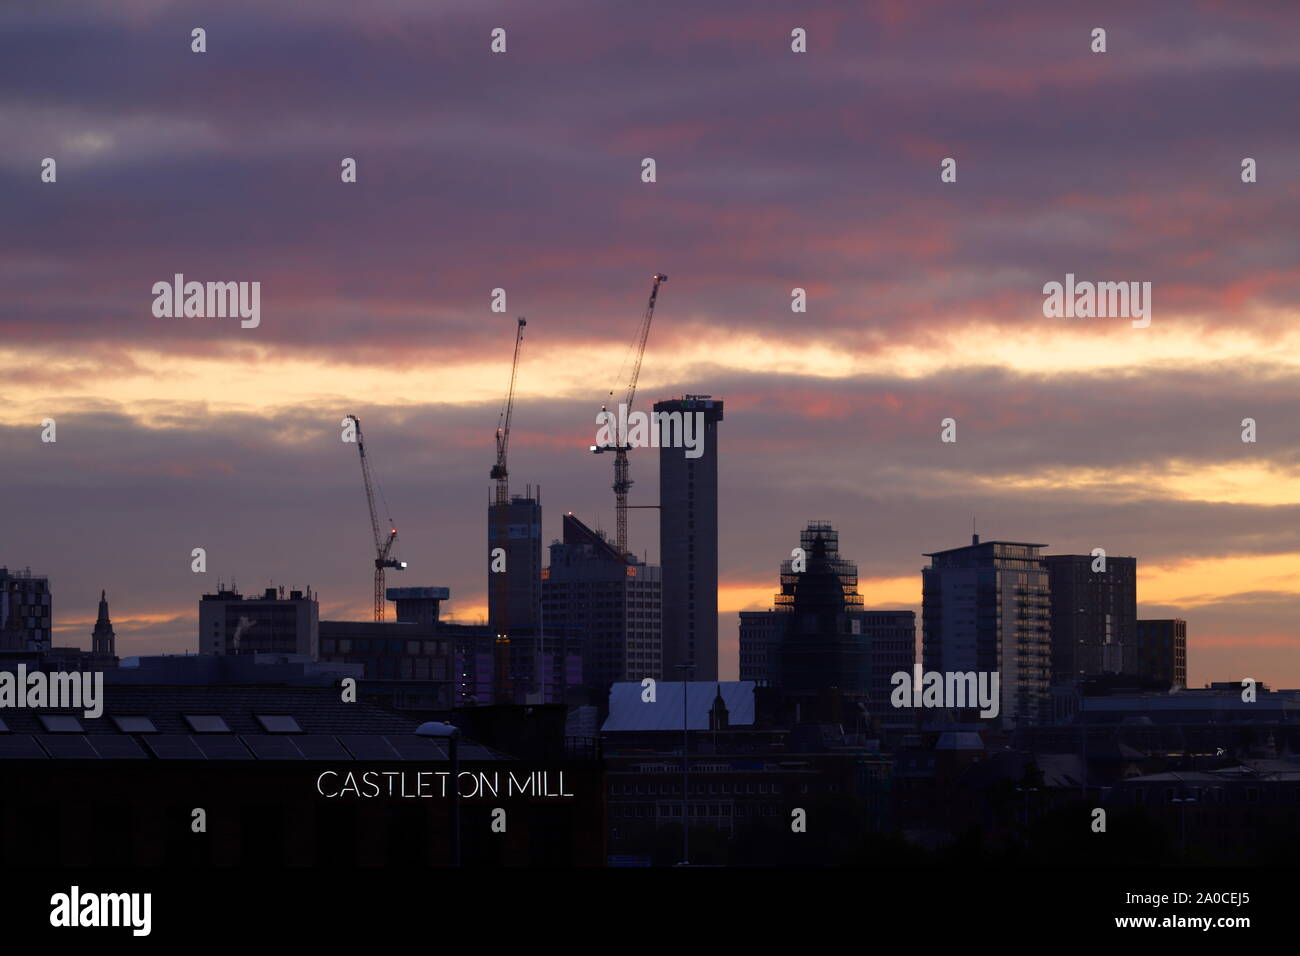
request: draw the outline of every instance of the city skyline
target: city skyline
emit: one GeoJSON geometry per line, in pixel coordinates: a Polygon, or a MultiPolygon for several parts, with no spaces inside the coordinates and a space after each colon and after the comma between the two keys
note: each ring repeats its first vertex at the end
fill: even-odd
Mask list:
{"type": "MultiPolygon", "coordinates": [[[[354,447],[338,442],[340,418],[358,413],[399,530],[404,585],[449,586],[451,617],[487,616],[482,515],[516,316],[528,316],[509,464],[512,489],[543,488],[543,546],[558,536],[563,512],[610,531],[615,526],[608,462],[587,453],[654,272],[669,274],[649,341],[636,405],[707,393],[728,404],[719,475],[719,633],[723,677],[735,677],[737,612],[768,607],[783,561],[809,519],[835,524],[869,607],[920,609],[922,554],[966,541],[973,516],[984,539],[1048,541],[1050,553],[1135,555],[1140,617],[1189,620],[1189,684],[1249,677],[1300,687],[1295,621],[1300,602],[1300,393],[1295,170],[1300,141],[1285,117],[1300,26],[1283,3],[1103,5],[1093,15],[1010,2],[995,20],[952,6],[890,2],[859,11],[734,3],[706,11],[671,2],[652,20],[635,10],[393,2],[360,9],[339,0],[269,11],[243,1],[203,13],[209,52],[190,53],[191,11],[144,0],[64,11],[17,3],[3,15],[0,192],[7,210],[0,259],[8,294],[0,315],[0,491],[7,503],[0,563],[51,577],[58,644],[88,645],[101,588],[111,597],[119,654],[194,650],[198,595],[234,578],[249,593],[271,584],[320,592],[322,618],[366,620],[373,558],[354,447]],[[1066,278],[1152,282],[1150,327],[1115,318],[1045,318],[1042,286],[1066,278]],[[197,281],[260,281],[262,320],[154,317],[152,286],[180,272],[197,281]],[[509,53],[487,52],[498,13],[509,28],[509,53]],[[1093,18],[1109,29],[1110,53],[1088,50],[1093,18]],[[790,53],[789,29],[808,30],[809,54],[790,53]],[[58,158],[57,183],[39,181],[42,158],[58,158]],[[208,574],[190,572],[192,548],[208,550],[208,574]],[[357,158],[357,183],[339,181],[342,158],[357,158]],[[1259,161],[1258,182],[1240,181],[1243,156],[1259,161]],[[939,180],[944,157],[957,158],[956,182],[939,180]],[[1241,442],[1242,419],[1258,422],[1258,442],[1241,442]],[[957,442],[940,443],[944,418],[957,420],[957,442]],[[57,443],[40,442],[45,418],[58,421],[57,443]],[[791,312],[792,289],[807,290],[807,312],[791,312]],[[657,182],[639,178],[645,156],[657,159],[657,182]],[[495,288],[508,292],[506,312],[489,311],[495,288]]],[[[633,505],[655,503],[654,452],[632,451],[633,505]]],[[[631,512],[631,548],[659,563],[654,512],[631,512]]]]}

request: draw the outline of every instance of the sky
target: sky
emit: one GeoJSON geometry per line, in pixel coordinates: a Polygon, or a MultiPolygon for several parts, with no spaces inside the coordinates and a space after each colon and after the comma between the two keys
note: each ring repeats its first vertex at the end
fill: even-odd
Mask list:
{"type": "MultiPolygon", "coordinates": [[[[1186,617],[1190,684],[1249,678],[1300,687],[1297,622],[1300,605],[1300,215],[1300,12],[1291,0],[976,4],[915,0],[857,3],[418,0],[190,3],[138,0],[52,4],[19,0],[0,7],[0,563],[50,576],[58,644],[87,647],[101,588],[108,591],[120,655],[195,651],[198,595],[218,585],[313,587],[325,619],[368,619],[373,555],[355,447],[340,441],[342,416],[358,414],[409,568],[388,583],[450,587],[449,617],[474,622],[486,613],[486,514],[497,417],[508,380],[516,316],[527,317],[510,451],[512,489],[541,485],[546,543],[558,536],[564,511],[612,531],[611,458],[590,456],[598,407],[614,390],[655,272],[666,273],[641,374],[637,405],[692,392],[720,397],[720,647],[722,676],[736,676],[737,611],[770,607],[780,568],[809,519],[832,522],[870,608],[919,608],[923,553],[990,539],[1047,542],[1049,552],[1136,556],[1140,617],[1186,617]],[[261,325],[228,318],[154,317],[152,288],[180,272],[189,280],[261,282],[261,325]],[[1045,317],[1043,285],[1081,280],[1151,282],[1151,319],[1045,317]],[[194,547],[207,552],[207,574],[190,571],[194,547]],[[342,183],[343,158],[356,159],[357,182],[342,183]],[[490,311],[494,288],[506,289],[507,312],[490,311]],[[792,289],[806,289],[807,312],[792,312],[792,289]],[[793,29],[807,31],[807,53],[791,51],[793,29]],[[193,28],[206,30],[206,53],[191,52],[193,28]],[[957,441],[940,441],[942,419],[955,419],[957,441]],[[506,30],[506,53],[489,49],[496,27],[506,30]],[[1241,181],[1245,157],[1256,160],[1257,182],[1241,181]],[[56,182],[41,181],[44,158],[56,159],[56,182]],[[946,157],[956,159],[956,182],[940,181],[946,157]],[[56,420],[56,442],[40,441],[44,419],[56,420]],[[1106,29],[1106,52],[1091,52],[1096,27],[1106,29]],[[656,182],[642,182],[643,159],[655,159],[656,182]]],[[[632,504],[655,501],[655,452],[632,452],[632,504]]],[[[658,561],[655,512],[631,511],[631,546],[658,561]]]]}

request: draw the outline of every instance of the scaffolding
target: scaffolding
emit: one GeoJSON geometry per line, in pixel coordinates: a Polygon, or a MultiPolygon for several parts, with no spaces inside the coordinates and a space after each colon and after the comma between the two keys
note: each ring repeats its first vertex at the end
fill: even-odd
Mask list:
{"type": "Polygon", "coordinates": [[[774,597],[775,610],[787,612],[793,609],[797,590],[801,582],[811,583],[816,578],[835,579],[846,610],[861,609],[864,602],[858,591],[858,570],[856,562],[840,557],[838,545],[838,532],[827,521],[810,521],[800,535],[800,547],[803,551],[804,571],[794,571],[794,557],[783,561],[781,568],[781,591],[774,597]]]}

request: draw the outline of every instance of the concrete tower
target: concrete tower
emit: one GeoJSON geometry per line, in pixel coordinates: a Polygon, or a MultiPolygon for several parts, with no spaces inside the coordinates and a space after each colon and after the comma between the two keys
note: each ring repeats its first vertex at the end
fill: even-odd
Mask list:
{"type": "Polygon", "coordinates": [[[660,549],[663,583],[663,675],[665,680],[689,678],[698,682],[718,680],[718,462],[717,425],[723,418],[723,402],[704,395],[688,395],[683,398],[655,403],[654,412],[661,416],[691,416],[703,426],[693,433],[699,445],[694,450],[660,439],[660,549]],[[686,675],[676,667],[690,663],[694,669],[686,675]]]}

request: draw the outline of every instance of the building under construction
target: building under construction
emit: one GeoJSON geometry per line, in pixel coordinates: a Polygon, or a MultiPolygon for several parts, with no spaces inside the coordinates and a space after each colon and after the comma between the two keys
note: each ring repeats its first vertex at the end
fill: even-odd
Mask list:
{"type": "Polygon", "coordinates": [[[489,623],[499,633],[512,635],[537,629],[541,603],[542,540],[542,512],[540,487],[527,486],[526,495],[513,495],[504,503],[493,501],[488,508],[488,538],[489,560],[488,587],[489,623]]]}
{"type": "Polygon", "coordinates": [[[911,672],[915,657],[915,613],[908,610],[866,610],[858,586],[857,563],[840,556],[837,531],[827,522],[810,522],[800,535],[800,553],[781,563],[781,589],[770,612],[741,612],[740,647],[742,679],[765,680],[777,686],[788,701],[799,706],[801,717],[868,728],[874,722],[876,730],[908,724],[909,716],[890,707],[891,676],[898,671],[911,672]]]}

